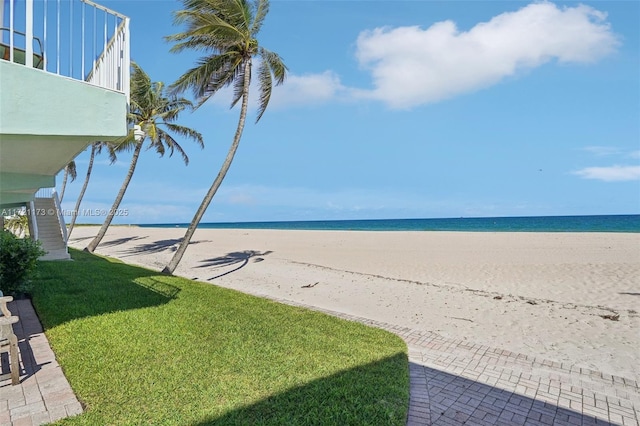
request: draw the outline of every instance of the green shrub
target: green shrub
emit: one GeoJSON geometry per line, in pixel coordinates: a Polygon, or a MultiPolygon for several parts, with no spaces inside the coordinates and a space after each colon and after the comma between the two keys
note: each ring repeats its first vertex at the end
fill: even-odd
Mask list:
{"type": "Polygon", "coordinates": [[[2,230],[0,233],[0,290],[6,295],[15,295],[19,293],[28,293],[31,288],[31,283],[30,279],[35,271],[37,264],[37,259],[46,253],[41,249],[40,242],[25,238],[19,238],[10,232],[2,230]]]}

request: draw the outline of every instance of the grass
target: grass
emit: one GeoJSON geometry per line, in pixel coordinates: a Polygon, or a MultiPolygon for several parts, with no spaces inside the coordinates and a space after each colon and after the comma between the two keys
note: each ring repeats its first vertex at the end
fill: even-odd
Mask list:
{"type": "Polygon", "coordinates": [[[177,277],[168,276],[110,259],[72,250],[73,262],[42,262],[39,266],[40,276],[33,293],[33,301],[57,358],[86,412],[59,422],[65,425],[103,425],[150,424],[176,425],[405,425],[409,384],[406,346],[400,338],[390,333],[316,312],[280,304],[226,289],[177,277]]]}

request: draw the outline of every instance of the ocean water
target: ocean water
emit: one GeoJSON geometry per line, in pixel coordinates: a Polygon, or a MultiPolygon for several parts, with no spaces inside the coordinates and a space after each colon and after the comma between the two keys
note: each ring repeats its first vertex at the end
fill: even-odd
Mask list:
{"type": "MultiPolygon", "coordinates": [[[[466,218],[406,219],[342,220],[302,221],[257,222],[215,223],[201,223],[198,228],[205,229],[267,229],[290,230],[333,230],[356,231],[452,231],[495,232],[615,232],[640,233],[640,215],[594,215],[592,216],[557,216],[523,217],[466,218]]],[[[150,224],[138,225],[144,227],[172,227],[184,228],[188,227],[188,223],[174,223],[170,224],[150,224]]]]}

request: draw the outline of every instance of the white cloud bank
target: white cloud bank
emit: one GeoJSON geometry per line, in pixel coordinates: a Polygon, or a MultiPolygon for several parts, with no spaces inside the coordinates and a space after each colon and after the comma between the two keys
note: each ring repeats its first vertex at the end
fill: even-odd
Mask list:
{"type": "Polygon", "coordinates": [[[615,50],[619,42],[606,21],[606,14],[588,6],[583,5],[560,8],[548,2],[530,4],[517,11],[500,14],[487,22],[479,23],[468,31],[460,32],[453,21],[438,22],[426,29],[418,27],[379,28],[362,32],[357,39],[356,56],[361,66],[371,71],[375,89],[355,91],[356,96],[381,100],[393,108],[402,109],[439,101],[493,85],[521,70],[532,69],[554,59],[562,63],[588,63],[596,61],[615,50]]]}
{"type": "Polygon", "coordinates": [[[601,167],[588,167],[572,173],[586,179],[593,179],[608,182],[615,182],[640,180],[640,166],[633,166],[613,165],[615,166],[601,167]]]}

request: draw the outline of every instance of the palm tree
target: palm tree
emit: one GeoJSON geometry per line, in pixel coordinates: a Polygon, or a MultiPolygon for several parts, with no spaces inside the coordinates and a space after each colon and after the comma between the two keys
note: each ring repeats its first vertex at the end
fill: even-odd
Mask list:
{"type": "Polygon", "coordinates": [[[11,232],[15,235],[20,238],[24,238],[29,230],[29,220],[27,215],[23,212],[18,212],[13,215],[5,220],[2,229],[5,229],[11,232]]]}
{"type": "MultiPolygon", "coordinates": [[[[96,142],[91,145],[91,151],[88,168],[83,186],[77,198],[74,210],[72,212],[72,217],[67,236],[69,238],[73,229],[78,215],[79,209],[90,179],[92,171],[95,155],[101,153],[103,148],[111,146],[109,142],[96,142]]],[[[112,164],[117,160],[115,151],[110,149],[110,157],[112,164]]]]}
{"type": "Polygon", "coordinates": [[[61,204],[64,197],[68,177],[71,177],[71,182],[75,181],[77,174],[76,165],[74,159],[65,166],[65,170],[63,180],[59,201],[61,204]]]}
{"type": "Polygon", "coordinates": [[[124,196],[135,170],[139,156],[145,141],[149,140],[149,149],[153,149],[162,157],[168,149],[172,156],[175,150],[181,155],[184,162],[188,165],[188,157],[180,145],[169,132],[192,139],[202,148],[204,146],[202,135],[196,131],[174,123],[182,111],[188,108],[193,108],[193,104],[189,100],[173,95],[167,95],[164,83],[160,82],[152,82],[147,74],[137,64],[132,63],[130,111],[128,117],[129,124],[140,126],[145,135],[136,138],[135,132],[131,130],[128,135],[113,143],[112,151],[134,150],[127,175],[105,220],[98,233],[84,251],[93,252],[104,237],[124,196]]]}
{"type": "Polygon", "coordinates": [[[260,46],[256,37],[260,30],[269,9],[269,0],[183,0],[184,9],[175,13],[175,24],[186,24],[186,31],[167,37],[169,41],[178,42],[172,47],[171,52],[179,52],[186,49],[204,50],[213,53],[200,59],[197,66],[184,73],[172,86],[175,91],[180,92],[191,88],[200,106],[219,90],[224,87],[233,86],[234,91],[231,108],[241,100],[240,116],[234,137],[224,163],[196,212],[176,252],[168,265],[163,269],[163,273],[172,274],[182,258],[191,239],[207,208],[224,179],[236,153],[244,128],[248,104],[252,62],[254,56],[261,59],[257,73],[260,92],[256,123],[260,120],[267,107],[271,94],[274,77],[276,85],[283,84],[287,69],[279,55],[260,46]]]}

